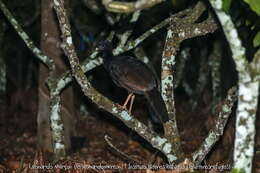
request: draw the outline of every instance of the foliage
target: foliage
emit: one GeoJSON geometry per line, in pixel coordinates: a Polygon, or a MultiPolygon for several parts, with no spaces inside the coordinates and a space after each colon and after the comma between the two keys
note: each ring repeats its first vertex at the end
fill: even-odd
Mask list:
{"type": "Polygon", "coordinates": [[[229,13],[231,4],[232,2],[232,0],[223,0],[223,5],[222,6],[223,10],[227,13],[229,13]]]}
{"type": "Polygon", "coordinates": [[[260,15],[260,5],[259,0],[244,0],[244,2],[248,3],[251,9],[259,15],[260,15]]]}
{"type": "Polygon", "coordinates": [[[245,173],[244,169],[241,169],[233,168],[231,172],[232,173],[245,173]]]}
{"type": "Polygon", "coordinates": [[[259,31],[254,38],[253,42],[253,46],[256,47],[260,45],[260,31],[259,31]]]}

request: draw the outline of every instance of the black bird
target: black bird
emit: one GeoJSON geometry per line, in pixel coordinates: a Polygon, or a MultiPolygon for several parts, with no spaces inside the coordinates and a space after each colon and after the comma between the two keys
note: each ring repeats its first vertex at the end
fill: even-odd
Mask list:
{"type": "Polygon", "coordinates": [[[144,95],[148,103],[152,121],[157,124],[162,124],[169,120],[168,115],[165,104],[160,93],[159,94],[158,87],[156,78],[153,73],[148,67],[148,66],[141,61],[134,57],[130,56],[113,56],[112,51],[113,50],[112,45],[109,41],[101,41],[98,45],[97,49],[101,55],[103,59],[103,63],[105,68],[108,72],[114,82],[117,86],[125,88],[129,93],[129,95],[123,105],[124,109],[131,98],[131,101],[129,111],[131,112],[133,101],[135,96],[134,94],[144,95]]]}

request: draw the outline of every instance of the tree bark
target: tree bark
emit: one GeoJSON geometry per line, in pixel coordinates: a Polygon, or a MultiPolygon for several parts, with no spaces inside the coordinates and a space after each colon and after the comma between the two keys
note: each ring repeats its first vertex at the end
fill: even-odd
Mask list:
{"type": "MultiPolygon", "coordinates": [[[[53,5],[51,0],[42,1],[41,8],[41,49],[45,55],[53,59],[57,70],[53,73],[55,78],[63,73],[67,68],[62,58],[63,54],[60,48],[60,35],[58,27],[55,16],[53,12],[53,5]]],[[[41,64],[40,66],[39,81],[39,90],[38,98],[39,96],[38,109],[38,115],[37,119],[38,127],[38,145],[42,150],[46,151],[53,152],[52,139],[50,124],[50,117],[49,119],[50,111],[50,94],[48,89],[46,85],[46,80],[48,76],[48,70],[45,66],[41,64]]],[[[62,120],[64,124],[64,130],[65,146],[67,150],[71,148],[70,137],[75,135],[75,123],[73,97],[73,91],[71,86],[63,91],[61,96],[62,100],[61,115],[62,113],[62,120]]]]}

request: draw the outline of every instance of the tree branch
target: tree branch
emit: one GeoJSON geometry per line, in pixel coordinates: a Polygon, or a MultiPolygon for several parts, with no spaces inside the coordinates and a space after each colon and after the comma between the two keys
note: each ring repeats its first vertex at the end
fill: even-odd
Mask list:
{"type": "Polygon", "coordinates": [[[64,51],[68,58],[72,69],[72,74],[73,74],[85,95],[88,97],[101,108],[109,112],[118,118],[123,122],[130,128],[137,132],[141,136],[145,139],[150,142],[151,145],[159,150],[164,153],[170,163],[178,159],[176,157],[173,153],[171,149],[172,148],[171,143],[169,143],[167,139],[159,136],[155,133],[150,131],[146,126],[139,121],[133,118],[126,110],[121,108],[119,105],[115,104],[105,97],[103,96],[94,89],[88,81],[86,76],[85,76],[84,72],[80,66],[79,61],[76,54],[72,40],[70,26],[68,19],[65,12],[64,5],[64,0],[54,0],[54,8],[57,14],[61,30],[64,47],[63,46],[64,51]]]}
{"type": "Polygon", "coordinates": [[[192,155],[193,161],[193,165],[194,163],[196,167],[197,166],[203,161],[205,157],[211,150],[214,145],[219,139],[222,136],[229,117],[232,111],[232,108],[234,104],[237,99],[237,90],[234,86],[233,88],[229,89],[228,94],[222,105],[222,109],[221,110],[218,114],[218,118],[217,120],[214,128],[210,130],[210,131],[207,137],[203,142],[197,151],[195,151],[192,155]]]}
{"type": "Polygon", "coordinates": [[[16,20],[1,0],[0,1],[0,7],[2,11],[19,35],[23,40],[27,46],[38,59],[49,68],[49,75],[47,80],[47,84],[50,90],[50,96],[51,101],[50,110],[50,117],[52,132],[52,139],[54,147],[54,152],[56,157],[55,159],[61,158],[65,156],[64,134],[64,130],[63,125],[61,120],[60,109],[60,96],[56,89],[55,89],[57,85],[54,72],[55,72],[56,67],[54,61],[43,53],[40,49],[36,47],[36,46],[26,33],[23,30],[16,20]]]}
{"type": "MultiPolygon", "coordinates": [[[[141,43],[147,38],[160,29],[166,26],[170,21],[170,17],[169,17],[146,32],[140,36],[136,39],[132,41],[130,41],[123,46],[119,48],[118,47],[113,50],[113,54],[116,55],[123,53],[132,49],[136,47],[141,43]]],[[[90,56],[90,57],[85,59],[81,65],[82,70],[83,70],[85,74],[86,72],[91,70],[100,65],[104,62],[103,61],[100,57],[97,57],[97,51],[94,51],[90,56]]],[[[72,80],[71,71],[69,70],[64,73],[58,79],[57,91],[59,92],[65,88],[72,80]]],[[[173,16],[181,16],[187,13],[191,9],[187,9],[176,14],[173,16]]]]}
{"type": "Polygon", "coordinates": [[[166,138],[173,144],[172,149],[177,156],[182,159],[183,155],[184,155],[181,149],[180,138],[177,125],[176,118],[175,110],[174,91],[174,85],[173,81],[174,77],[173,75],[174,73],[173,69],[175,64],[175,58],[180,47],[180,45],[183,40],[203,35],[214,32],[217,28],[216,24],[210,15],[206,20],[200,23],[194,23],[206,9],[203,3],[198,2],[193,9],[187,11],[181,15],[175,15],[171,16],[170,21],[171,19],[171,25],[168,30],[164,49],[162,57],[162,70],[161,74],[162,96],[165,102],[169,115],[170,121],[164,124],[166,138]]]}
{"type": "Polygon", "coordinates": [[[259,78],[260,74],[259,65],[254,63],[259,63],[259,58],[255,59],[249,64],[246,58],[246,52],[239,37],[237,30],[234,25],[230,16],[227,15],[222,9],[222,0],[210,0],[210,2],[217,15],[222,27],[227,40],[230,46],[231,52],[236,65],[236,69],[238,72],[238,104],[237,111],[235,140],[234,153],[233,160],[234,158],[234,169],[239,172],[243,172],[250,173],[252,169],[252,163],[254,155],[254,149],[255,126],[256,115],[259,93],[259,81],[254,80],[259,78]]]}
{"type": "Polygon", "coordinates": [[[14,28],[25,43],[28,48],[32,51],[41,62],[45,64],[48,68],[54,70],[53,63],[54,65],[53,60],[43,54],[39,48],[38,49],[32,40],[31,40],[27,34],[27,33],[24,32],[22,28],[19,24],[14,17],[6,7],[4,3],[0,0],[0,9],[1,9],[3,13],[14,28]]]}
{"type": "Polygon", "coordinates": [[[140,10],[152,7],[153,6],[162,2],[164,1],[162,0],[138,0],[135,2],[124,2],[112,0],[102,0],[102,2],[106,9],[111,12],[120,13],[129,13],[140,10]]]}

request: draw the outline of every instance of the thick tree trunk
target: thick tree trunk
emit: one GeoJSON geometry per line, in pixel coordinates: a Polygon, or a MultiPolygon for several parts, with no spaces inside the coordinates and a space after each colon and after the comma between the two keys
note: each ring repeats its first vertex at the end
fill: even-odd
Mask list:
{"type": "MultiPolygon", "coordinates": [[[[41,25],[41,49],[46,55],[54,60],[56,66],[56,70],[54,73],[55,77],[59,75],[66,70],[66,66],[62,59],[63,54],[60,48],[60,35],[57,24],[55,16],[53,12],[51,0],[42,1],[41,8],[41,18],[42,16],[41,25]]],[[[45,151],[53,152],[52,142],[52,138],[50,124],[50,100],[49,91],[45,84],[48,74],[48,69],[44,65],[40,65],[39,84],[39,97],[38,116],[37,120],[38,126],[38,141],[39,147],[45,151]]],[[[67,87],[62,93],[62,106],[61,108],[62,120],[64,124],[65,135],[64,133],[65,141],[65,145],[66,149],[70,149],[70,137],[75,134],[75,123],[73,98],[73,94],[72,87],[67,87]]]]}
{"type": "Polygon", "coordinates": [[[253,81],[250,76],[250,72],[244,72],[239,74],[239,81],[238,86],[239,84],[238,102],[236,122],[236,134],[235,139],[234,158],[234,168],[243,169],[248,173],[252,171],[252,164],[254,156],[255,136],[256,131],[255,126],[256,115],[259,93],[259,81],[253,81]]]}

